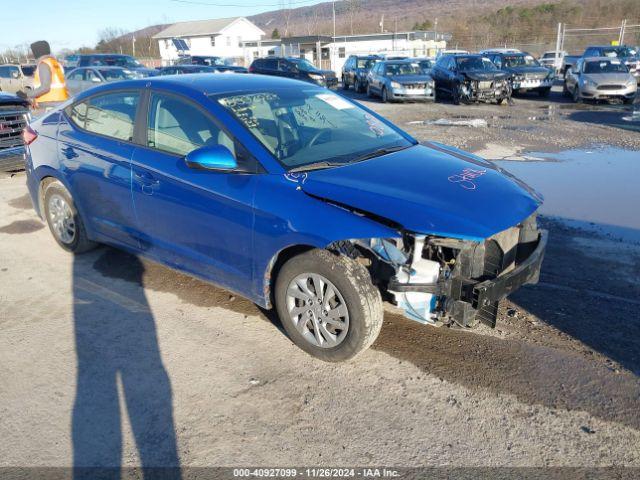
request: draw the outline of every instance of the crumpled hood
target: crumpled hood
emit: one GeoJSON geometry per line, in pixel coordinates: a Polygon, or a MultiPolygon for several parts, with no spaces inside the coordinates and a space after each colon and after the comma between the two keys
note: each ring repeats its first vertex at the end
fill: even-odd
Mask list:
{"type": "Polygon", "coordinates": [[[497,71],[493,72],[481,70],[469,70],[460,72],[460,74],[466,77],[471,80],[483,81],[492,80],[501,80],[506,79],[509,75],[508,73],[501,71],[497,71]]]}
{"type": "Polygon", "coordinates": [[[420,75],[400,75],[388,77],[393,81],[403,84],[424,83],[428,83],[432,81],[432,76],[425,74],[420,75]]]}
{"type": "Polygon", "coordinates": [[[517,224],[533,213],[542,202],[541,196],[524,184],[486,160],[441,144],[432,143],[428,146],[420,145],[365,161],[340,167],[307,172],[306,177],[301,183],[302,190],[309,195],[384,219],[411,232],[477,240],[483,239],[517,224]]]}
{"type": "Polygon", "coordinates": [[[326,78],[333,78],[337,76],[333,70],[317,70],[313,72],[310,73],[314,73],[321,74],[326,78]]]}

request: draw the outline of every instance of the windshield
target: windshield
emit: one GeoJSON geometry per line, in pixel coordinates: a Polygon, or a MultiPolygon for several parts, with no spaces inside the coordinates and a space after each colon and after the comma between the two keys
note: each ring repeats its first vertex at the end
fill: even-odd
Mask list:
{"type": "Polygon", "coordinates": [[[430,60],[420,60],[417,62],[420,68],[424,71],[431,69],[433,66],[433,62],[430,60]]]}
{"type": "Polygon", "coordinates": [[[603,48],[602,51],[604,56],[611,57],[629,57],[638,55],[635,50],[628,47],[611,47],[607,48],[603,48]]]}
{"type": "Polygon", "coordinates": [[[539,62],[529,55],[506,55],[502,57],[504,66],[507,67],[532,66],[539,66],[539,62]]]}
{"type": "Polygon", "coordinates": [[[594,61],[586,63],[584,69],[584,73],[588,74],[601,73],[627,73],[628,71],[627,67],[619,61],[608,61],[605,60],[601,61],[594,61]]]}
{"type": "Polygon", "coordinates": [[[415,63],[390,63],[386,65],[386,76],[397,76],[414,75],[418,75],[422,73],[419,65],[415,63]]]}
{"type": "Polygon", "coordinates": [[[300,70],[304,72],[312,72],[317,71],[316,67],[310,62],[308,60],[301,58],[292,58],[294,59],[290,59],[298,68],[300,70]]]}
{"type": "Polygon", "coordinates": [[[482,57],[455,57],[456,63],[459,69],[463,71],[468,70],[479,70],[494,71],[498,69],[495,66],[488,58],[482,57]]]}
{"type": "Polygon", "coordinates": [[[131,57],[123,56],[115,56],[113,57],[95,57],[91,63],[93,65],[116,66],[121,67],[136,68],[143,67],[138,61],[131,57]]]}
{"type": "MultiPolygon", "coordinates": [[[[555,58],[555,52],[548,52],[544,54],[542,58],[546,59],[549,58],[555,58]]],[[[557,55],[560,56],[562,55],[557,55]]]]}
{"type": "Polygon", "coordinates": [[[106,82],[113,81],[129,79],[133,79],[137,78],[136,74],[128,70],[122,69],[100,69],[99,72],[104,78],[106,82]]]}
{"type": "Polygon", "coordinates": [[[217,101],[232,114],[288,170],[325,162],[333,165],[345,164],[361,160],[363,156],[372,155],[381,150],[407,148],[413,144],[405,137],[374,116],[353,103],[336,94],[318,88],[312,89],[278,89],[238,95],[217,96],[217,101]]]}
{"type": "Polygon", "coordinates": [[[373,66],[376,61],[376,59],[358,59],[357,62],[357,68],[360,69],[369,69],[373,66]]]}
{"type": "Polygon", "coordinates": [[[203,59],[203,63],[207,65],[211,65],[224,66],[225,64],[224,60],[219,57],[204,57],[203,59]]]}
{"type": "Polygon", "coordinates": [[[33,76],[35,71],[36,67],[35,65],[23,65],[25,66],[21,66],[21,68],[23,75],[28,76],[33,76]]]}

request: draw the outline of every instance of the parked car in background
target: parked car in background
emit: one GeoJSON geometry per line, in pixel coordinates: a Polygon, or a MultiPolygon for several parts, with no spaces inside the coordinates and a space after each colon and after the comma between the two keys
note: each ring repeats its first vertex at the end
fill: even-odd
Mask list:
{"type": "Polygon", "coordinates": [[[431,101],[435,100],[435,91],[433,79],[430,75],[424,73],[418,64],[411,61],[403,60],[390,61],[386,60],[376,63],[368,74],[367,83],[367,94],[370,98],[375,95],[381,98],[382,102],[414,100],[431,101]]]}
{"type": "Polygon", "coordinates": [[[24,130],[30,118],[29,108],[29,104],[28,100],[22,99],[10,93],[4,92],[0,92],[0,171],[6,172],[23,169],[25,164],[24,130]]]}
{"type": "Polygon", "coordinates": [[[215,67],[218,71],[223,72],[245,73],[249,72],[247,68],[240,66],[234,65],[232,60],[217,56],[187,56],[179,59],[177,64],[182,65],[198,65],[215,67]]]}
{"type": "Polygon", "coordinates": [[[112,54],[90,54],[86,55],[78,55],[77,67],[114,66],[124,68],[136,72],[137,75],[141,77],[148,77],[157,75],[157,71],[158,70],[146,67],[133,57],[128,55],[112,54]]]}
{"type": "Polygon", "coordinates": [[[583,57],[576,55],[565,55],[563,58],[561,72],[560,72],[563,78],[566,78],[567,74],[570,70],[574,69],[578,60],[583,57]]]}
{"type": "Polygon", "coordinates": [[[633,103],[637,92],[638,85],[635,77],[630,73],[628,68],[621,59],[614,57],[586,57],[579,60],[575,68],[569,71],[566,78],[564,90],[566,95],[571,95],[575,103],[584,100],[618,100],[628,104],[633,103]]]}
{"type": "Polygon", "coordinates": [[[438,52],[436,56],[436,61],[441,57],[445,55],[465,55],[470,54],[470,52],[466,50],[458,49],[445,49],[438,51],[438,52]]]}
{"type": "Polygon", "coordinates": [[[218,69],[214,67],[203,65],[175,65],[171,66],[162,67],[158,69],[160,75],[174,75],[200,73],[221,73],[218,69]]]}
{"type": "Polygon", "coordinates": [[[429,74],[432,68],[435,64],[435,59],[429,58],[415,58],[411,59],[412,62],[418,64],[418,65],[423,73],[428,74],[429,74]]]}
{"type": "Polygon", "coordinates": [[[512,48],[493,48],[489,49],[485,49],[478,52],[480,54],[486,55],[493,54],[513,54],[522,53],[520,49],[512,48]]]}
{"type": "Polygon", "coordinates": [[[21,64],[20,67],[22,74],[26,77],[32,78],[34,77],[37,66],[36,64],[21,64]]]}
{"type": "Polygon", "coordinates": [[[63,60],[63,67],[68,70],[72,69],[77,67],[79,62],[79,55],[75,54],[74,54],[66,56],[63,60]]]}
{"type": "Polygon", "coordinates": [[[294,57],[267,57],[254,60],[249,68],[249,73],[277,76],[296,79],[312,83],[332,89],[337,88],[338,80],[334,72],[330,70],[321,70],[315,67],[312,63],[305,59],[294,57]]]}
{"type": "Polygon", "coordinates": [[[560,73],[562,68],[564,57],[569,53],[565,51],[558,51],[556,56],[556,50],[553,51],[548,51],[544,52],[538,60],[541,65],[549,68],[553,68],[556,73],[560,73]]]}
{"type": "Polygon", "coordinates": [[[342,69],[342,85],[344,89],[348,89],[351,85],[356,92],[362,92],[366,90],[367,80],[368,73],[376,62],[382,59],[382,57],[375,55],[368,55],[364,56],[356,55],[351,55],[345,63],[342,69]]]}
{"type": "Polygon", "coordinates": [[[588,46],[583,54],[583,58],[592,57],[614,57],[620,59],[639,83],[640,81],[640,55],[637,50],[628,46],[623,45],[619,46],[588,46]]]}
{"type": "Polygon", "coordinates": [[[436,95],[450,96],[454,104],[477,102],[495,102],[500,104],[511,99],[511,89],[510,76],[507,72],[499,70],[491,60],[483,55],[476,54],[462,55],[445,55],[439,58],[432,70],[431,74],[435,81],[436,95]]]}
{"type": "Polygon", "coordinates": [[[485,55],[495,64],[497,68],[508,73],[510,76],[511,85],[513,94],[522,93],[530,91],[536,92],[543,97],[547,97],[549,94],[553,85],[555,74],[553,68],[543,67],[539,63],[533,56],[525,52],[509,53],[486,53],[485,55]]]}
{"type": "Polygon", "coordinates": [[[274,308],[292,341],[308,353],[326,361],[342,361],[354,357],[374,343],[383,323],[383,298],[403,309],[408,317],[423,324],[471,328],[481,323],[495,327],[499,301],[521,285],[537,282],[548,235],[537,228],[536,213],[542,200],[534,190],[484,159],[441,144],[422,145],[404,131],[359,104],[318,86],[289,79],[254,75],[164,76],[97,87],[33,123],[27,159],[27,186],[35,209],[47,223],[55,241],[65,250],[79,254],[103,243],[122,248],[234,291],[267,309],[274,308]]]}
{"type": "Polygon", "coordinates": [[[33,88],[33,77],[25,75],[24,71],[20,65],[4,64],[6,65],[0,65],[0,91],[3,91],[11,93],[15,93],[21,91],[23,92],[33,88]]]}
{"type": "Polygon", "coordinates": [[[79,67],[74,69],[66,74],[66,84],[70,94],[74,95],[101,84],[131,79],[140,78],[134,71],[119,67],[79,67]]]}

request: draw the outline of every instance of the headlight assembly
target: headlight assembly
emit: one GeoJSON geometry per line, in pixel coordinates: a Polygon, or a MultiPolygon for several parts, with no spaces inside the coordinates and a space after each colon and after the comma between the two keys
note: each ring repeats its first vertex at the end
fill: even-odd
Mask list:
{"type": "Polygon", "coordinates": [[[402,85],[400,83],[393,81],[390,84],[391,88],[402,88],[402,85]]]}

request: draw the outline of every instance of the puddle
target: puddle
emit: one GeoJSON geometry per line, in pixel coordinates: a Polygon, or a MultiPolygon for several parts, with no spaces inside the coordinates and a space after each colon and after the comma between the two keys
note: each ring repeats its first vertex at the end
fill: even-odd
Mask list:
{"type": "Polygon", "coordinates": [[[541,208],[541,214],[567,219],[577,227],[590,229],[635,242],[640,242],[640,190],[638,186],[640,175],[640,152],[611,148],[596,148],[588,150],[570,150],[556,154],[546,153],[534,153],[530,155],[538,159],[526,162],[505,160],[497,161],[496,163],[523,180],[544,195],[546,201],[541,208]]]}

